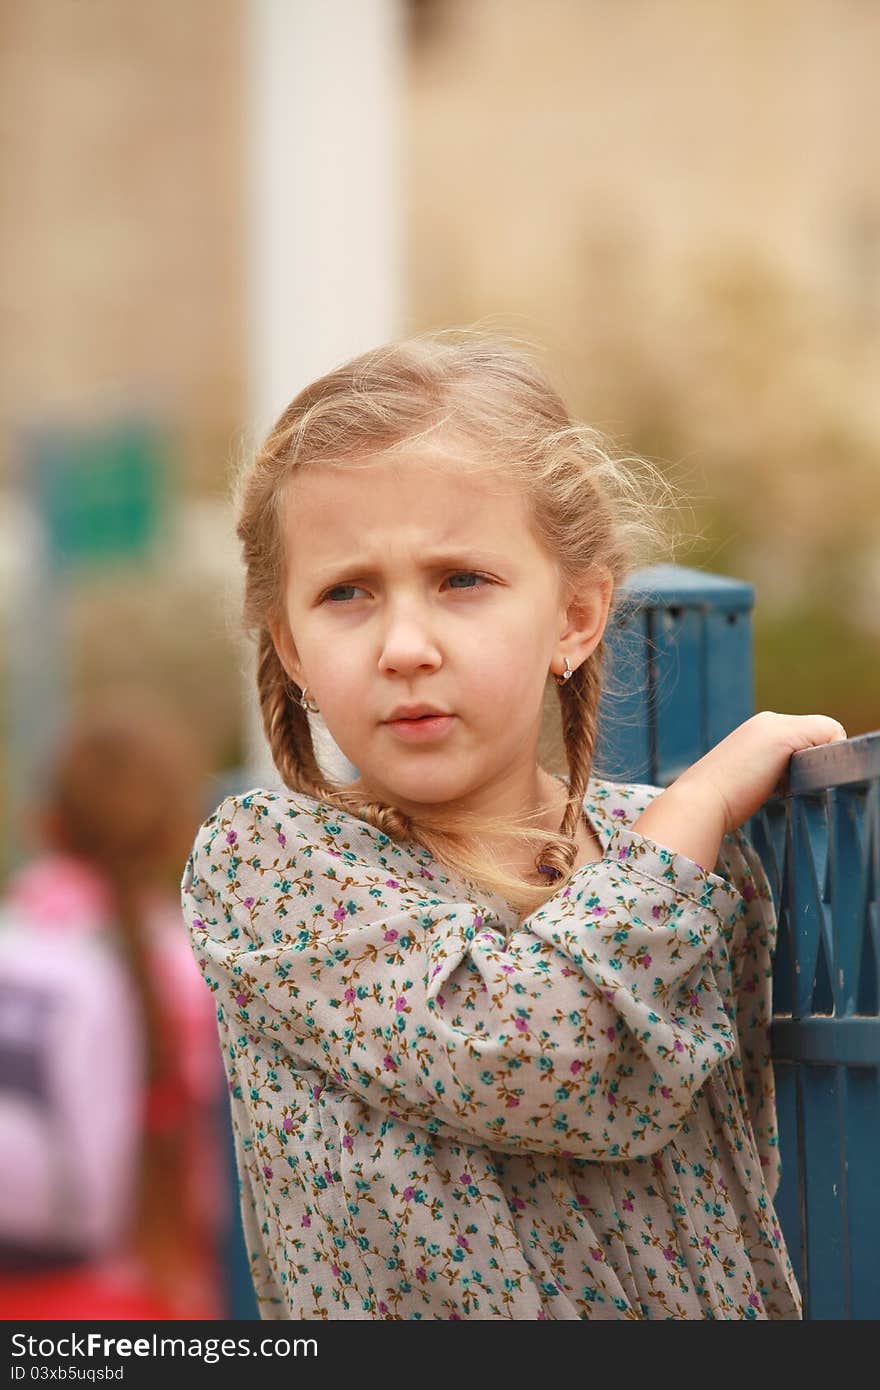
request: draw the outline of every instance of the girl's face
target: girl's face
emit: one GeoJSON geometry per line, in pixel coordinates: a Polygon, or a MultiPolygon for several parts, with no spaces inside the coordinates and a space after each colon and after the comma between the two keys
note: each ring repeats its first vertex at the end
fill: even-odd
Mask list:
{"type": "Polygon", "coordinates": [[[531,534],[523,498],[501,479],[458,467],[453,452],[432,456],[414,451],[343,469],[307,468],[290,483],[281,513],[288,569],[285,603],[287,623],[273,627],[272,637],[287,672],[318,705],[331,736],[359,772],[358,781],[370,794],[414,814],[420,806],[452,803],[489,813],[516,812],[535,794],[543,692],[550,669],[561,675],[566,654],[573,670],[590,654],[602,635],[610,602],[610,579],[566,606],[556,568],[531,534]],[[425,703],[449,715],[437,738],[413,740],[388,723],[400,705],[425,703]]]}

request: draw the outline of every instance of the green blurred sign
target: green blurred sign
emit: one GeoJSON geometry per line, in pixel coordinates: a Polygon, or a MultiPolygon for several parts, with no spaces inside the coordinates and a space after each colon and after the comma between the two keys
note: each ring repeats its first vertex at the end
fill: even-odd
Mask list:
{"type": "Polygon", "coordinates": [[[167,439],[156,425],[146,421],[130,420],[86,427],[53,426],[32,431],[25,442],[25,483],[45,526],[52,565],[57,570],[77,566],[146,559],[164,521],[167,478],[167,439]]]}

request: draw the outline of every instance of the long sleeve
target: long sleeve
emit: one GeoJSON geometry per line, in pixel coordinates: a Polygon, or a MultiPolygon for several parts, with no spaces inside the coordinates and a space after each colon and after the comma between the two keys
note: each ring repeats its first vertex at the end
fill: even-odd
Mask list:
{"type": "Polygon", "coordinates": [[[443,898],[420,877],[415,860],[404,874],[344,847],[344,825],[316,819],[312,802],[256,793],[226,799],[199,832],[182,880],[182,905],[197,960],[216,999],[221,1027],[277,1045],[293,1067],[315,1069],[332,1085],[436,1133],[456,1134],[495,1149],[552,1153],[593,1160],[623,1160],[651,1153],[669,1143],[713,1069],[734,1054],[738,1041],[716,978],[716,965],[729,969],[726,941],[741,910],[741,897],[724,879],[623,825],[616,825],[602,862],[583,866],[560,892],[513,929],[484,903],[443,898]]]}
{"type": "Polygon", "coordinates": [[[741,1074],[746,1111],[753,1131],[765,1182],[771,1198],[775,1196],[781,1176],[781,1165],[770,1030],[772,1015],[772,975],[777,933],[777,920],[770,886],[760,856],[739,828],[724,840],[715,871],[738,886],[742,908],[726,931],[731,1001],[727,1012],[735,1017],[740,1046],[734,1066],[741,1074]]]}

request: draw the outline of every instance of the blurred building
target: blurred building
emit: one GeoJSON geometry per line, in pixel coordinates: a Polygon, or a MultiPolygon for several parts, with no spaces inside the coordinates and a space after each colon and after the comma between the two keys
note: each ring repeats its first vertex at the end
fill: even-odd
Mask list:
{"type": "MultiPolygon", "coordinates": [[[[736,0],[708,7],[694,0],[387,0],[406,33],[400,95],[400,331],[482,320],[537,342],[575,409],[632,449],[670,463],[693,503],[694,548],[677,558],[754,580],[762,610],[802,644],[774,662],[781,628],[767,629],[764,698],[799,709],[826,690],[851,733],[880,723],[866,691],[880,669],[875,518],[879,504],[880,175],[876,137],[880,100],[873,70],[880,11],[857,0],[736,0]],[[817,627],[815,603],[833,609],[817,627]]],[[[248,108],[255,27],[272,0],[159,0],[147,7],[115,0],[7,0],[0,12],[0,148],[5,214],[0,225],[0,490],[14,487],[21,430],[36,419],[86,417],[145,407],[173,429],[178,508],[157,569],[71,580],[64,620],[74,690],[98,688],[118,669],[159,679],[207,721],[220,764],[241,757],[241,658],[236,632],[234,554],[227,502],[230,467],[249,439],[252,349],[247,260],[253,177],[248,108]]],[[[302,120],[310,180],[290,246],[327,272],[295,328],[305,341],[320,337],[322,316],[344,305],[346,255],[363,242],[358,216],[337,217],[334,237],[314,232],[357,153],[362,121],[335,120],[319,94],[358,73],[365,28],[339,22],[331,49],[315,50],[314,121],[302,120]]],[[[22,530],[13,525],[0,542],[3,573],[22,530]]],[[[360,20],[379,11],[350,0],[332,0],[360,20]]],[[[303,150],[291,150],[291,179],[304,169],[303,150]]],[[[0,681],[8,682],[9,642],[4,642],[0,681]]],[[[370,209],[368,179],[355,200],[370,209]]]]}

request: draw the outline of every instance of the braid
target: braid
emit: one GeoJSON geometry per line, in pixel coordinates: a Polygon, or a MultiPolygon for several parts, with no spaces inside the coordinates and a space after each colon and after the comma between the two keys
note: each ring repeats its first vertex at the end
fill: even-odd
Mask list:
{"type": "Polygon", "coordinates": [[[258,645],[257,686],[263,725],[273,761],[284,783],[289,789],[302,791],[308,795],[317,795],[324,781],[315,756],[307,716],[298,699],[291,697],[287,675],[278,655],[268,628],[264,627],[260,631],[258,645]]]}
{"type": "Polygon", "coordinates": [[[412,822],[410,817],[397,808],[376,802],[369,802],[362,805],[357,811],[357,815],[371,823],[383,833],[397,840],[408,840],[412,838],[412,822]]]}
{"type": "Polygon", "coordinates": [[[289,681],[268,629],[263,627],[260,634],[258,654],[257,684],[264,730],[275,766],[287,787],[351,812],[394,839],[408,840],[412,837],[412,820],[398,808],[377,802],[361,802],[359,797],[347,789],[328,786],[315,755],[309,722],[298,697],[291,693],[289,681]]]}
{"type": "Polygon", "coordinates": [[[538,865],[556,871],[556,878],[564,877],[571,871],[577,852],[575,835],[592,767],[596,728],[595,716],[601,691],[601,674],[604,652],[604,640],[602,638],[592,654],[559,689],[563,739],[569,770],[569,795],[559,832],[568,838],[569,843],[562,849],[548,844],[538,857],[538,865]]]}

